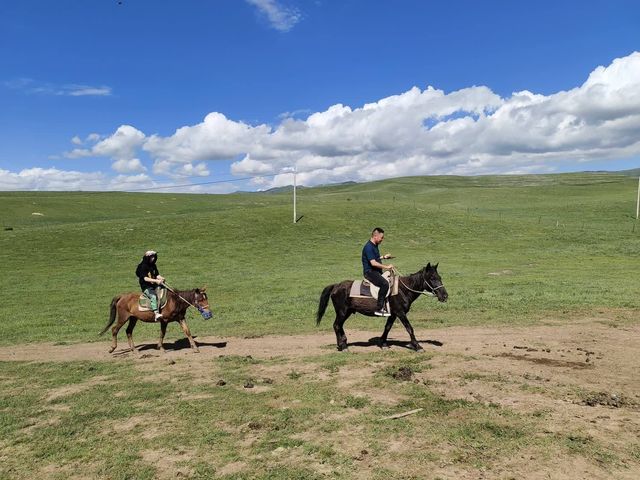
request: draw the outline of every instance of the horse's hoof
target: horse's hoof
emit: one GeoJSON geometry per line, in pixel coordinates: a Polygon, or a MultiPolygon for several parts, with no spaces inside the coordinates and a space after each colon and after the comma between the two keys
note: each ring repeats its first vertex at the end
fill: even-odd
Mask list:
{"type": "Polygon", "coordinates": [[[117,347],[111,347],[108,352],[109,353],[113,353],[116,348],[117,347]]]}
{"type": "Polygon", "coordinates": [[[200,353],[200,350],[198,348],[194,348],[196,349],[193,349],[193,353],[200,353]]]}
{"type": "Polygon", "coordinates": [[[350,352],[348,347],[345,347],[339,350],[340,351],[344,353],[348,353],[350,352]]]}
{"type": "Polygon", "coordinates": [[[382,343],[378,346],[382,349],[390,349],[390,345],[386,342],[382,343]]]}
{"type": "Polygon", "coordinates": [[[424,348],[418,345],[419,346],[415,347],[415,352],[418,353],[423,353],[425,352],[424,348]]]}

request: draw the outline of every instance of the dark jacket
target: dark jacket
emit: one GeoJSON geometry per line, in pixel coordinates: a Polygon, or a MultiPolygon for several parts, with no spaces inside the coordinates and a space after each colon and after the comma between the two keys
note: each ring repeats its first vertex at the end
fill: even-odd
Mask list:
{"type": "Polygon", "coordinates": [[[148,288],[156,288],[158,285],[154,283],[150,283],[144,280],[145,277],[153,278],[155,279],[159,274],[156,264],[143,259],[143,261],[137,266],[136,271],[136,276],[138,277],[140,285],[142,291],[144,291],[148,288]]]}

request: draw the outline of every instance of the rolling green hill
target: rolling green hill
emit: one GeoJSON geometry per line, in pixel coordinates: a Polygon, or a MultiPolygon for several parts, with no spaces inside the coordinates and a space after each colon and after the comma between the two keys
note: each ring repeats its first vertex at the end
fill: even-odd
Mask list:
{"type": "MultiPolygon", "coordinates": [[[[299,190],[298,212],[304,217],[293,226],[290,191],[223,195],[189,195],[185,194],[0,192],[0,286],[3,298],[0,310],[0,343],[98,340],[97,334],[107,321],[109,304],[114,294],[138,289],[134,271],[143,251],[152,248],[160,251],[158,267],[171,285],[181,289],[208,285],[215,318],[207,323],[191,311],[189,319],[194,334],[251,335],[315,331],[314,316],[319,294],[325,285],[361,275],[360,252],[373,226],[384,227],[387,237],[380,251],[395,254],[394,264],[404,273],[413,273],[428,262],[437,262],[450,297],[447,305],[421,298],[410,314],[415,326],[494,323],[531,323],[550,316],[596,314],[600,309],[633,311],[638,307],[637,252],[640,245],[640,229],[634,217],[637,180],[621,174],[587,173],[550,175],[462,177],[409,177],[363,184],[348,184],[299,190]]],[[[348,321],[347,328],[383,328],[380,320],[360,317],[348,321]]],[[[137,338],[156,337],[158,327],[145,324],[137,327],[137,338]]],[[[331,329],[332,309],[320,328],[331,329]]],[[[170,327],[169,334],[180,335],[178,328],[170,327]]]]}

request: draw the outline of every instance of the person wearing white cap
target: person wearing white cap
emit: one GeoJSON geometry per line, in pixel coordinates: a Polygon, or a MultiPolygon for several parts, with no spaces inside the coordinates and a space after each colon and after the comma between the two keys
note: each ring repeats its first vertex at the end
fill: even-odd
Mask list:
{"type": "Polygon", "coordinates": [[[162,315],[160,314],[158,298],[156,289],[166,280],[160,275],[156,264],[158,252],[151,250],[145,251],[145,253],[141,261],[136,270],[136,276],[138,277],[141,289],[145,296],[150,299],[151,308],[154,312],[156,321],[160,321],[163,320],[162,315]]]}

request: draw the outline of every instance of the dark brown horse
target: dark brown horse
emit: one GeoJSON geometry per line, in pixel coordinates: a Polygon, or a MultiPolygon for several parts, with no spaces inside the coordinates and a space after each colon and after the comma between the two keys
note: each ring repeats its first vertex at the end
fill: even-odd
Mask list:
{"type": "MultiPolygon", "coordinates": [[[[408,320],[407,315],[412,303],[423,293],[430,293],[435,295],[440,302],[445,302],[449,296],[437,271],[438,264],[432,266],[429,262],[426,267],[411,275],[399,278],[399,285],[398,294],[389,297],[390,315],[387,319],[384,331],[379,341],[380,348],[388,348],[387,339],[388,334],[396,318],[399,318],[410,336],[412,347],[417,351],[423,350],[415,336],[413,328],[408,320]]],[[[369,316],[374,316],[377,304],[376,298],[353,298],[349,296],[353,280],[348,280],[340,283],[327,286],[322,292],[317,313],[316,325],[319,325],[328,305],[329,297],[332,300],[336,314],[336,318],[333,325],[337,341],[337,347],[339,351],[348,351],[347,337],[342,326],[351,314],[358,313],[369,316]]]]}
{"type": "MultiPolygon", "coordinates": [[[[206,288],[184,291],[167,291],[167,304],[163,307],[161,312],[164,320],[160,322],[160,337],[157,346],[164,353],[163,341],[166,331],[168,322],[178,322],[187,337],[194,352],[200,352],[192,336],[184,316],[189,306],[193,305],[202,313],[204,318],[210,318],[211,314],[207,296],[205,292],[206,288]]],[[[108,352],[113,353],[117,346],[117,334],[121,327],[129,321],[126,332],[131,351],[136,351],[132,337],[132,333],[138,320],[155,323],[154,311],[140,311],[138,300],[141,294],[133,292],[119,295],[113,298],[110,309],[110,320],[99,335],[104,334],[115,321],[112,330],[112,345],[108,352]]]]}

